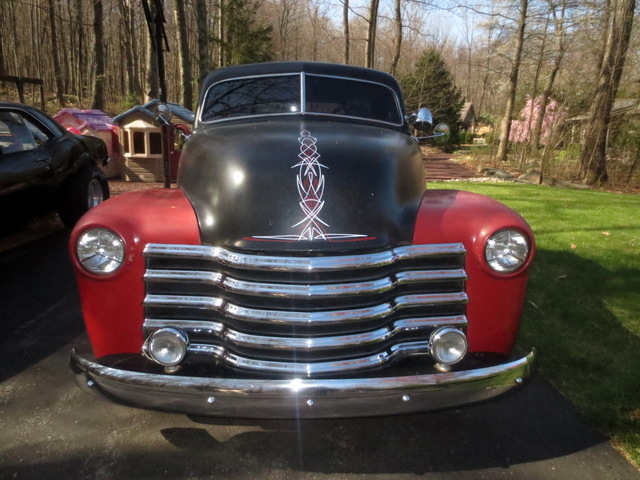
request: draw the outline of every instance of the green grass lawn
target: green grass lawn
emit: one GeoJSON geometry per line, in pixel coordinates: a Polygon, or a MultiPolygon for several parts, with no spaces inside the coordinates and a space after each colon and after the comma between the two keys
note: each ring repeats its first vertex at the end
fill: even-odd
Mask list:
{"type": "Polygon", "coordinates": [[[468,190],[490,196],[512,207],[527,220],[536,235],[537,255],[530,276],[528,295],[518,342],[523,351],[535,346],[539,353],[539,372],[553,383],[578,409],[592,425],[611,436],[615,445],[639,467],[640,463],[640,196],[507,183],[446,182],[428,184],[429,189],[440,188],[468,190]]]}

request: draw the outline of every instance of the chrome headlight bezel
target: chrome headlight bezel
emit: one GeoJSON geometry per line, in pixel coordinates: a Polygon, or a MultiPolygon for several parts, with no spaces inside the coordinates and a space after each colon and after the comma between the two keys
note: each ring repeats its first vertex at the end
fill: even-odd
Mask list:
{"type": "Polygon", "coordinates": [[[166,327],[155,331],[147,338],[143,345],[142,352],[149,359],[160,365],[167,367],[172,367],[181,363],[187,355],[189,347],[189,337],[180,329],[172,327],[166,327]]]}
{"type": "Polygon", "coordinates": [[[94,227],[86,230],[79,235],[75,244],[75,255],[78,262],[86,272],[98,276],[107,276],[115,274],[123,265],[126,255],[126,249],[124,240],[118,234],[107,228],[101,227],[94,227]]]}
{"type": "Polygon", "coordinates": [[[438,364],[449,366],[460,362],[465,356],[468,350],[468,344],[466,336],[463,332],[455,328],[449,327],[442,327],[433,332],[430,338],[430,349],[432,357],[438,364]]]}
{"type": "Polygon", "coordinates": [[[489,268],[495,273],[507,275],[517,272],[527,263],[531,253],[530,239],[525,233],[518,229],[512,228],[506,228],[497,231],[490,236],[485,243],[484,252],[484,258],[489,268]]]}

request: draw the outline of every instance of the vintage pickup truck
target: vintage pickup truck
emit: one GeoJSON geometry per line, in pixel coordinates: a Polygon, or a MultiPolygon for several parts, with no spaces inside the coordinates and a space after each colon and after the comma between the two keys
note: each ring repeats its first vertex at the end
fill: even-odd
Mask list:
{"type": "Polygon", "coordinates": [[[81,387],[127,405],[220,417],[279,418],[347,417],[410,413],[463,405],[495,397],[523,383],[532,374],[535,352],[520,357],[512,354],[525,295],[528,268],[534,254],[534,238],[528,225],[517,213],[491,198],[456,190],[426,190],[421,149],[409,129],[429,129],[429,111],[406,115],[399,83],[387,73],[351,66],[304,62],[282,62],[231,67],[210,73],[203,85],[194,131],[183,150],[176,188],[147,190],[120,195],[87,212],[72,232],[70,246],[92,352],[71,352],[71,366],[81,387]]]}

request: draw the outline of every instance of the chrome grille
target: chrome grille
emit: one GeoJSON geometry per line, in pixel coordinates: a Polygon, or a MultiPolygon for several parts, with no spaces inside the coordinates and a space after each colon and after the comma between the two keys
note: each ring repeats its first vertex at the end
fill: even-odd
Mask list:
{"type": "Polygon", "coordinates": [[[383,366],[407,356],[428,355],[430,333],[443,325],[466,328],[465,305],[468,299],[465,292],[464,247],[460,244],[406,246],[371,254],[321,257],[296,257],[248,255],[208,246],[148,244],[144,252],[146,259],[145,336],[162,327],[181,328],[190,338],[189,359],[211,360],[231,367],[265,372],[322,375],[383,366]]]}

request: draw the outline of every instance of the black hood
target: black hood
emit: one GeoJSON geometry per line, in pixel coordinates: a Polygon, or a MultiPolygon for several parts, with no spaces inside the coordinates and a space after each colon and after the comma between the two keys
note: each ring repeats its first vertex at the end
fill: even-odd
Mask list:
{"type": "Polygon", "coordinates": [[[417,209],[424,190],[425,178],[419,148],[409,135],[399,130],[366,124],[321,121],[297,117],[288,119],[234,122],[202,127],[190,138],[182,155],[178,183],[192,203],[198,217],[203,244],[214,245],[236,250],[293,253],[321,252],[332,253],[377,250],[391,246],[411,243],[417,209]]]}

